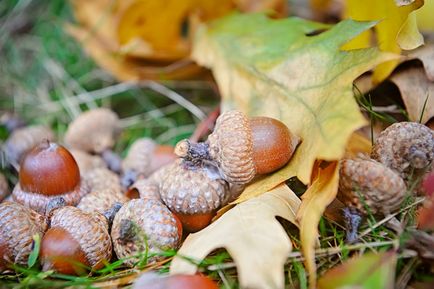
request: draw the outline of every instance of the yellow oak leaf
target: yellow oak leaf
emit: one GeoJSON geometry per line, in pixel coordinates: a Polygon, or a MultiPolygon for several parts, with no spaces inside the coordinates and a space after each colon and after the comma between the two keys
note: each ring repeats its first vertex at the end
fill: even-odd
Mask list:
{"type": "Polygon", "coordinates": [[[426,1],[425,1],[425,5],[416,11],[417,18],[417,22],[418,26],[421,31],[434,31],[434,22],[432,16],[433,16],[434,6],[434,1],[430,0],[426,1]]]}
{"type": "MultiPolygon", "coordinates": [[[[402,4],[398,5],[395,0],[386,0],[382,1],[370,0],[365,1],[351,0],[347,0],[344,13],[344,17],[360,21],[380,21],[374,28],[376,40],[381,50],[396,53],[400,53],[402,49],[411,50],[423,44],[423,38],[417,29],[416,17],[413,11],[423,6],[424,0],[406,1],[407,5],[402,4]]],[[[379,65],[374,71],[372,78],[375,83],[379,83],[389,76],[394,69],[398,64],[400,60],[396,59],[379,65]]],[[[371,31],[366,31],[342,47],[347,50],[365,48],[371,46],[372,35],[371,31]]]]}
{"type": "Polygon", "coordinates": [[[172,262],[170,270],[170,274],[194,274],[198,268],[191,262],[187,261],[185,257],[198,261],[202,260],[212,251],[219,248],[226,248],[229,253],[236,263],[239,281],[241,288],[264,289],[284,289],[284,265],[292,248],[291,242],[287,233],[276,219],[277,215],[295,224],[296,213],[300,204],[300,200],[286,185],[282,185],[267,193],[236,206],[227,212],[216,221],[204,229],[188,236],[172,262]]]}
{"type": "Polygon", "coordinates": [[[336,197],[339,180],[339,167],[337,162],[328,163],[327,168],[321,169],[322,163],[318,166],[318,172],[312,184],[302,196],[302,203],[297,214],[297,220],[299,221],[300,233],[300,239],[305,260],[305,265],[309,275],[309,282],[310,288],[316,288],[316,274],[315,251],[316,242],[318,234],[318,224],[323,213],[327,207],[336,197]]]}
{"type": "Polygon", "coordinates": [[[397,56],[379,52],[377,48],[371,48],[345,52],[340,50],[341,46],[357,35],[373,26],[375,23],[364,23],[347,20],[332,27],[296,18],[272,20],[260,14],[241,15],[237,14],[216,21],[198,31],[193,50],[193,58],[200,64],[212,69],[223,98],[222,102],[223,110],[236,108],[252,116],[263,115],[280,119],[302,140],[290,162],[283,168],[275,173],[249,185],[237,202],[241,202],[265,192],[289,178],[296,176],[305,184],[309,183],[313,165],[316,159],[337,160],[343,157],[348,140],[352,132],[364,125],[365,121],[353,96],[352,83],[356,77],[380,63],[392,59],[397,56]],[[327,28],[325,32],[311,36],[314,32],[327,28]]]}

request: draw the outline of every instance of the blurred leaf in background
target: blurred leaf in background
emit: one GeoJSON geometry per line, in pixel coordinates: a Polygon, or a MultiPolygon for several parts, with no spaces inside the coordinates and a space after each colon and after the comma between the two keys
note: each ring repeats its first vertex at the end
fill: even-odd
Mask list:
{"type": "Polygon", "coordinates": [[[365,255],[352,258],[343,264],[335,267],[326,272],[318,281],[318,289],[342,289],[347,288],[370,289],[392,289],[395,285],[395,270],[397,259],[397,254],[394,252],[387,252],[383,253],[369,253],[365,255]]]}
{"type": "MultiPolygon", "coordinates": [[[[420,8],[424,4],[423,0],[404,1],[386,0],[381,1],[373,0],[362,1],[354,0],[347,0],[344,13],[344,18],[348,18],[360,21],[379,21],[377,25],[373,28],[375,35],[369,29],[348,43],[343,48],[349,50],[370,47],[377,44],[381,50],[399,54],[403,50],[410,50],[416,48],[424,43],[423,37],[417,29],[416,16],[414,11],[420,8]]],[[[373,81],[378,84],[389,76],[398,64],[399,60],[395,59],[379,65],[375,68],[373,76],[373,81]]]]}
{"type": "Polygon", "coordinates": [[[204,22],[221,17],[235,10],[249,12],[265,11],[277,16],[285,16],[287,12],[287,2],[282,0],[259,1],[247,0],[209,0],[203,1],[195,0],[179,1],[175,0],[163,1],[130,0],[126,1],[114,0],[99,0],[95,1],[71,0],[78,25],[66,25],[68,31],[79,41],[96,62],[109,71],[116,77],[121,80],[154,79],[183,79],[192,77],[203,71],[189,59],[191,40],[198,24],[204,22]]]}

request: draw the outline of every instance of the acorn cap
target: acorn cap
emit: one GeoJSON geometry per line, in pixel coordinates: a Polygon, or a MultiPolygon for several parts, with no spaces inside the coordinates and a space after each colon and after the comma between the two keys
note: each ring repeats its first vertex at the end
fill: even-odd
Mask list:
{"type": "Polygon", "coordinates": [[[338,197],[344,204],[355,208],[363,214],[369,214],[365,207],[369,208],[369,212],[373,214],[385,215],[394,212],[399,208],[406,195],[406,186],[403,180],[398,174],[377,161],[369,159],[345,159],[341,161],[338,197]]]}
{"type": "Polygon", "coordinates": [[[92,155],[84,151],[76,149],[71,149],[70,152],[73,156],[76,161],[79,168],[81,174],[83,175],[94,169],[99,168],[106,168],[106,165],[104,161],[100,156],[96,155],[92,155]]]}
{"type": "Polygon", "coordinates": [[[109,109],[103,108],[98,108],[96,109],[90,110],[83,113],[70,124],[65,135],[65,141],[70,148],[79,149],[88,152],[100,153],[107,149],[112,148],[118,135],[120,134],[121,130],[118,117],[114,112],[109,109]]]}
{"type": "Polygon", "coordinates": [[[9,192],[9,186],[7,180],[4,175],[0,173],[0,202],[8,196],[9,192]]]}
{"type": "Polygon", "coordinates": [[[89,186],[82,181],[80,183],[73,191],[58,195],[46,195],[24,191],[21,187],[19,183],[17,183],[12,193],[12,196],[14,201],[32,209],[36,211],[41,214],[45,214],[46,207],[50,201],[56,198],[61,197],[65,200],[68,206],[74,206],[78,204],[82,197],[83,197],[90,192],[89,186]]]}
{"type": "MultiPolygon", "coordinates": [[[[164,250],[172,249],[176,249],[180,241],[180,236],[176,219],[170,210],[160,202],[152,199],[135,199],[126,203],[119,211],[116,215],[113,222],[111,234],[115,251],[118,258],[123,260],[125,257],[124,263],[129,266],[133,266],[140,260],[137,258],[129,258],[147,250],[149,254],[158,253],[164,250]]],[[[155,256],[148,259],[148,262],[155,262],[165,257],[155,256]]]]}
{"type": "Polygon", "coordinates": [[[1,261],[4,257],[6,257],[8,261],[26,267],[29,256],[33,249],[33,236],[37,234],[42,238],[43,235],[47,228],[45,218],[36,212],[20,204],[6,201],[0,204],[0,246],[5,248],[5,256],[0,256],[0,271],[2,270],[1,261]]]}
{"type": "Polygon", "coordinates": [[[110,189],[113,191],[120,193],[122,190],[119,176],[106,168],[96,168],[84,174],[83,173],[82,181],[86,183],[89,187],[92,192],[110,189]]]}
{"type": "Polygon", "coordinates": [[[42,141],[42,140],[46,139],[50,141],[54,140],[54,134],[51,129],[45,126],[39,125],[34,125],[21,128],[14,130],[5,143],[5,152],[8,159],[12,164],[19,164],[24,156],[26,152],[27,152],[42,141]]]}
{"type": "Polygon", "coordinates": [[[147,177],[151,172],[151,162],[153,153],[156,147],[155,142],[148,138],[143,138],[135,140],[131,146],[128,151],[128,153],[122,163],[122,168],[124,172],[131,170],[144,177],[147,177]]]}
{"type": "Polygon", "coordinates": [[[129,192],[133,190],[136,190],[139,195],[140,199],[152,199],[154,200],[161,201],[161,199],[159,191],[159,185],[155,182],[149,179],[141,179],[137,181],[128,189],[129,192]]]}
{"type": "Polygon", "coordinates": [[[391,125],[380,133],[372,149],[371,157],[376,160],[395,171],[407,182],[410,175],[417,176],[425,171],[433,161],[434,157],[434,134],[432,130],[422,124],[414,122],[399,122],[391,125]]]}
{"type": "Polygon", "coordinates": [[[187,214],[208,213],[226,204],[230,196],[228,185],[220,176],[217,168],[210,166],[204,165],[200,167],[189,167],[183,160],[178,160],[167,166],[165,176],[160,185],[160,192],[161,198],[166,205],[174,212],[187,214]]]}
{"type": "Polygon", "coordinates": [[[81,248],[85,254],[89,263],[93,269],[99,269],[104,266],[104,262],[110,261],[112,253],[112,246],[106,218],[102,215],[96,212],[90,213],[85,212],[75,207],[67,206],[55,210],[52,214],[51,219],[51,228],[59,227],[65,230],[79,243],[81,248]]]}
{"type": "Polygon", "coordinates": [[[233,183],[245,184],[252,180],[256,173],[253,157],[253,139],[248,117],[243,113],[235,110],[226,112],[220,115],[216,122],[215,130],[208,136],[209,149],[209,153],[212,159],[216,161],[224,177],[228,182],[233,183]]]}
{"type": "Polygon", "coordinates": [[[114,203],[120,203],[122,204],[128,201],[128,198],[119,191],[115,191],[109,188],[105,189],[91,192],[82,198],[77,207],[83,211],[91,213],[96,212],[103,214],[108,210],[113,207],[114,203]]]}

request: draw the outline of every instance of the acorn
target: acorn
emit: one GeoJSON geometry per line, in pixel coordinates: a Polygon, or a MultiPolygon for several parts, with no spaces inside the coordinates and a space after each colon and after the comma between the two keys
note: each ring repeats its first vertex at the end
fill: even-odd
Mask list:
{"type": "Polygon", "coordinates": [[[2,202],[9,194],[9,186],[7,180],[4,175],[0,173],[0,202],[2,202]]]}
{"type": "Polygon", "coordinates": [[[77,205],[81,198],[89,192],[89,188],[85,183],[81,181],[79,169],[74,159],[67,149],[57,144],[45,140],[32,149],[24,158],[19,173],[19,182],[15,187],[12,194],[13,200],[33,209],[42,214],[45,214],[45,209],[50,200],[57,197],[63,197],[68,205],[77,205]]]}
{"type": "Polygon", "coordinates": [[[88,213],[97,212],[103,214],[111,208],[117,203],[123,204],[127,202],[128,198],[123,194],[119,191],[115,191],[112,189],[108,188],[100,190],[96,191],[93,191],[82,198],[77,206],[77,207],[85,212],[90,212],[88,213]]]}
{"type": "Polygon", "coordinates": [[[139,277],[134,283],[132,289],[140,289],[144,288],[149,289],[200,289],[217,289],[220,287],[214,281],[207,277],[201,274],[191,275],[185,275],[181,274],[168,276],[163,276],[159,275],[154,272],[146,272],[139,277]]]}
{"type": "Polygon", "coordinates": [[[70,152],[76,161],[79,168],[81,174],[84,175],[93,170],[93,169],[102,168],[107,168],[106,164],[102,158],[98,155],[93,155],[81,150],[75,149],[71,149],[70,152]]]}
{"type": "Polygon", "coordinates": [[[120,122],[118,117],[112,110],[105,108],[97,108],[84,112],[69,125],[65,137],[65,141],[68,146],[74,149],[78,149],[90,153],[95,153],[101,155],[106,162],[109,168],[114,171],[119,172],[121,168],[121,159],[111,151],[115,143],[115,141],[121,132],[120,122]]]}
{"type": "Polygon", "coordinates": [[[61,274],[78,275],[85,273],[87,269],[96,270],[101,269],[104,265],[110,261],[112,254],[112,245],[109,232],[109,224],[107,220],[103,215],[96,212],[91,213],[85,212],[76,207],[67,206],[56,209],[49,211],[50,219],[50,228],[43,237],[41,243],[41,262],[44,271],[53,270],[61,274]]]}
{"type": "Polygon", "coordinates": [[[159,201],[161,201],[161,199],[159,191],[159,184],[149,179],[141,179],[136,181],[133,185],[129,187],[125,194],[129,199],[139,199],[137,198],[146,199],[153,199],[159,201]]]}
{"type": "Polygon", "coordinates": [[[175,152],[178,156],[190,161],[198,161],[214,162],[219,168],[223,178],[230,183],[241,184],[245,184],[249,182],[254,178],[256,174],[266,174],[277,170],[285,165],[291,158],[300,140],[299,138],[291,133],[285,124],[275,119],[267,117],[254,117],[249,119],[243,112],[233,110],[224,113],[217,119],[215,128],[213,132],[205,143],[193,143],[187,140],[180,141],[175,148],[175,152]]]}
{"type": "Polygon", "coordinates": [[[231,196],[230,193],[228,183],[222,179],[217,168],[211,165],[204,163],[193,163],[180,159],[165,167],[165,176],[160,185],[160,195],[162,200],[171,211],[174,212],[181,221],[185,230],[189,232],[195,232],[203,228],[209,224],[217,209],[226,204],[231,196]]]}
{"type": "Polygon", "coordinates": [[[28,258],[33,249],[34,243],[33,237],[38,234],[41,239],[47,228],[47,226],[45,218],[36,212],[20,204],[6,201],[0,204],[0,272],[5,270],[13,264],[27,267],[28,258]]]}
{"type": "Polygon", "coordinates": [[[371,157],[398,173],[405,181],[416,180],[418,177],[423,175],[430,166],[434,158],[434,134],[432,130],[422,124],[414,122],[399,122],[391,125],[380,133],[372,149],[371,157]]]}
{"type": "Polygon", "coordinates": [[[174,153],[174,148],[170,146],[158,145],[152,140],[148,138],[142,138],[135,141],[131,146],[126,157],[122,163],[123,176],[122,177],[122,185],[127,188],[138,179],[145,178],[158,169],[169,163],[174,161],[177,157],[174,153]]]}
{"type": "Polygon", "coordinates": [[[165,250],[175,249],[179,246],[182,236],[182,227],[179,221],[166,206],[159,201],[151,199],[135,199],[125,203],[114,218],[111,234],[115,251],[118,258],[123,260],[126,265],[132,267],[139,261],[139,254],[146,251],[148,255],[148,262],[152,263],[165,258],[157,255],[151,256],[148,254],[157,254],[165,250]]]}
{"type": "Polygon", "coordinates": [[[99,191],[109,189],[118,193],[122,193],[122,189],[119,176],[110,170],[106,168],[96,168],[84,174],[83,175],[83,180],[89,187],[91,191],[99,191]]]}
{"type": "Polygon", "coordinates": [[[14,130],[8,138],[5,143],[5,150],[6,156],[9,162],[18,169],[19,165],[26,153],[32,149],[35,146],[45,139],[50,141],[54,140],[54,134],[51,129],[45,126],[39,125],[34,125],[32,126],[22,127],[14,130]]]}
{"type": "Polygon", "coordinates": [[[404,180],[394,171],[380,163],[371,159],[366,159],[359,158],[355,159],[345,159],[340,162],[340,173],[339,186],[337,198],[344,203],[347,207],[344,213],[349,228],[347,236],[347,242],[354,242],[357,238],[357,229],[361,221],[363,216],[370,214],[383,216],[394,212],[399,209],[406,196],[406,186],[404,180]]]}

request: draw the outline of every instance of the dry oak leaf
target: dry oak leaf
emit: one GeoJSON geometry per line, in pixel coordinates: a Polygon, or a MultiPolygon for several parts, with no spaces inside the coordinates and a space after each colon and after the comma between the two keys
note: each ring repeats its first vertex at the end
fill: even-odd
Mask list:
{"type": "MultiPolygon", "coordinates": [[[[424,0],[406,1],[406,5],[398,3],[394,0],[381,0],[383,1],[371,0],[362,1],[356,0],[347,0],[343,17],[361,21],[371,21],[375,20],[380,22],[374,28],[377,42],[381,50],[396,53],[400,53],[401,49],[408,50],[414,49],[424,43],[423,37],[417,29],[415,10],[419,8],[424,4],[424,0]]],[[[399,63],[398,58],[379,65],[374,71],[372,78],[375,83],[379,83],[388,77],[399,63]]],[[[372,31],[368,30],[363,33],[344,46],[345,49],[357,49],[371,47],[372,31]]]]}
{"type": "Polygon", "coordinates": [[[279,119],[287,125],[291,131],[302,138],[302,142],[297,149],[294,156],[287,166],[270,176],[260,180],[269,184],[265,186],[254,183],[246,189],[237,202],[241,202],[265,192],[293,176],[297,176],[303,183],[309,183],[313,164],[316,159],[331,160],[341,159],[345,152],[345,147],[351,134],[366,123],[353,96],[352,83],[356,77],[380,63],[392,59],[397,56],[380,52],[375,48],[341,52],[340,47],[354,37],[374,25],[374,23],[364,23],[346,20],[315,36],[306,36],[328,26],[296,18],[290,18],[279,20],[271,20],[260,14],[239,15],[235,14],[213,22],[198,31],[193,50],[193,58],[201,65],[211,68],[223,98],[222,105],[223,110],[234,108],[241,110],[252,116],[263,115],[279,119]]]}
{"type": "Polygon", "coordinates": [[[299,223],[300,233],[300,240],[302,247],[302,251],[305,258],[305,265],[309,275],[309,284],[310,288],[316,288],[316,274],[315,251],[316,242],[318,234],[318,226],[320,219],[327,207],[336,197],[339,180],[339,166],[337,162],[327,163],[321,162],[317,162],[317,166],[315,170],[315,178],[312,184],[302,196],[302,202],[300,208],[297,213],[297,219],[299,223]],[[322,167],[326,165],[323,169],[322,167]]]}
{"type": "Polygon", "coordinates": [[[429,81],[422,67],[409,67],[393,74],[390,79],[398,88],[405,105],[409,120],[423,123],[427,123],[434,115],[434,81],[429,81]]]}
{"type": "Polygon", "coordinates": [[[198,268],[183,257],[199,261],[204,259],[212,250],[225,247],[236,263],[239,280],[241,288],[274,289],[284,288],[284,265],[292,248],[291,240],[275,217],[279,216],[295,224],[295,216],[300,204],[299,198],[285,185],[282,185],[267,193],[236,206],[227,212],[216,221],[201,231],[188,236],[172,262],[170,270],[170,274],[194,274],[198,268]]]}
{"type": "Polygon", "coordinates": [[[351,288],[364,289],[375,289],[379,288],[388,289],[393,289],[395,285],[395,271],[397,259],[397,255],[396,252],[390,251],[391,252],[373,253],[369,253],[365,255],[352,258],[344,263],[329,270],[318,280],[318,289],[347,289],[351,288]]]}

